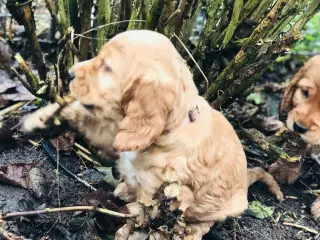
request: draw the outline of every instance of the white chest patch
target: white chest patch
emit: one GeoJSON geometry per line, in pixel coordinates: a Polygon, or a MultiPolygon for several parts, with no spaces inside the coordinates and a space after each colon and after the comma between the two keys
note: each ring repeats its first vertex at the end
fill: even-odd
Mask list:
{"type": "Polygon", "coordinates": [[[136,181],[135,177],[136,175],[135,169],[133,165],[133,161],[134,161],[137,155],[137,152],[135,151],[130,151],[126,152],[121,152],[120,154],[119,165],[119,170],[121,174],[127,178],[127,184],[134,186],[136,185],[136,181]]]}

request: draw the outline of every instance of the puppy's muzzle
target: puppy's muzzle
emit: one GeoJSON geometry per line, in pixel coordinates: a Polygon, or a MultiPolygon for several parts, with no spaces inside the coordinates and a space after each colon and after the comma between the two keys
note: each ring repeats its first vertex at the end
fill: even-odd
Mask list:
{"type": "Polygon", "coordinates": [[[298,133],[303,134],[307,132],[308,130],[308,128],[304,126],[303,125],[296,122],[294,122],[293,126],[293,130],[298,133]]]}

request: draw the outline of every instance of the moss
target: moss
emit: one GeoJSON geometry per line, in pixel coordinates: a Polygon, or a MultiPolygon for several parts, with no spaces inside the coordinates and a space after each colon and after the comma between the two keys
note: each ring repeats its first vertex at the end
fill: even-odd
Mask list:
{"type": "Polygon", "coordinates": [[[227,28],[226,33],[223,40],[222,45],[222,49],[223,47],[224,49],[231,39],[234,33],[237,26],[238,26],[238,22],[241,10],[243,6],[243,0],[235,0],[231,20],[227,28]]]}
{"type": "MultiPolygon", "coordinates": [[[[108,0],[99,0],[98,3],[98,13],[97,18],[98,22],[98,26],[101,26],[110,23],[111,13],[110,5],[110,1],[108,0]]],[[[107,27],[103,27],[103,28],[98,29],[97,36],[98,39],[97,44],[98,51],[101,49],[105,42],[105,40],[103,40],[107,38],[108,29],[107,27]]]]}

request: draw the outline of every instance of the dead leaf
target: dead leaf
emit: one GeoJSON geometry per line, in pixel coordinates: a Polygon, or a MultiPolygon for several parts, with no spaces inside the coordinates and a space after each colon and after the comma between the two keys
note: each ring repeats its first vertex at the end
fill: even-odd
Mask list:
{"type": "MultiPolygon", "coordinates": [[[[97,191],[92,192],[85,196],[84,200],[80,203],[82,204],[92,206],[100,207],[115,211],[117,212],[128,213],[126,207],[122,207],[121,204],[118,199],[115,198],[112,193],[107,192],[102,189],[98,189],[97,191]]],[[[119,218],[112,216],[100,213],[93,213],[96,227],[101,231],[110,233],[114,232],[120,228],[124,223],[124,219],[119,218]]]]}
{"type": "Polygon", "coordinates": [[[284,125],[283,122],[282,122],[274,117],[275,116],[270,116],[272,117],[267,117],[263,118],[262,124],[262,128],[267,132],[276,132],[284,125]]]}
{"type": "Polygon", "coordinates": [[[4,100],[0,98],[0,108],[4,108],[9,105],[9,101],[8,100],[4,100]]]}
{"type": "Polygon", "coordinates": [[[3,93],[7,91],[8,89],[17,87],[19,84],[19,82],[13,81],[10,79],[9,80],[9,76],[7,76],[7,79],[2,79],[4,80],[0,81],[0,93],[3,93]]]}
{"type": "Polygon", "coordinates": [[[63,151],[68,152],[72,151],[74,143],[75,133],[71,132],[69,132],[64,134],[63,134],[54,139],[50,139],[50,141],[54,147],[58,152],[63,151]]]}
{"type": "Polygon", "coordinates": [[[114,178],[112,170],[112,167],[96,167],[97,170],[104,175],[104,181],[108,184],[114,187],[117,186],[120,182],[120,181],[114,178]]]}
{"type": "Polygon", "coordinates": [[[27,186],[28,188],[31,192],[37,199],[41,199],[46,196],[46,189],[45,185],[46,185],[44,177],[40,169],[36,167],[32,168],[31,168],[27,175],[27,179],[26,177],[27,182],[27,186]]]}
{"type": "Polygon", "coordinates": [[[35,162],[33,163],[19,163],[7,165],[1,165],[0,168],[0,182],[22,187],[27,189],[27,181],[26,179],[27,175],[31,168],[35,167],[38,163],[39,162],[35,162]]]}
{"type": "Polygon", "coordinates": [[[253,201],[251,202],[250,202],[247,210],[247,214],[251,216],[255,217],[259,219],[264,219],[269,217],[273,215],[275,207],[273,206],[270,207],[263,205],[258,201],[253,201]]]}

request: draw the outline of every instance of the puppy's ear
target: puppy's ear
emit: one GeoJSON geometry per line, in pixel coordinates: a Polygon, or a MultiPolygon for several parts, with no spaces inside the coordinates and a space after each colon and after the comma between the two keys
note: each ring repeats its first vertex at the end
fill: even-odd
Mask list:
{"type": "Polygon", "coordinates": [[[303,77],[306,70],[305,71],[305,67],[302,67],[296,74],[293,78],[289,84],[286,88],[280,104],[279,115],[279,119],[284,122],[286,121],[288,114],[292,109],[293,107],[293,97],[295,92],[297,88],[298,83],[303,77]]]}
{"type": "Polygon", "coordinates": [[[149,146],[161,135],[164,130],[168,115],[173,106],[172,105],[175,99],[176,93],[175,87],[173,86],[172,81],[162,79],[160,72],[158,78],[150,80],[147,76],[139,77],[131,81],[129,86],[125,90],[122,99],[122,105],[124,110],[125,116],[123,120],[120,124],[118,133],[116,136],[113,146],[119,151],[132,151],[143,150],[149,146]]]}

